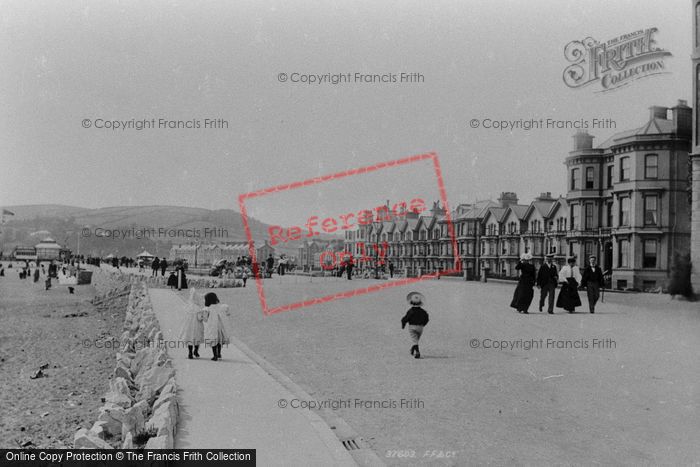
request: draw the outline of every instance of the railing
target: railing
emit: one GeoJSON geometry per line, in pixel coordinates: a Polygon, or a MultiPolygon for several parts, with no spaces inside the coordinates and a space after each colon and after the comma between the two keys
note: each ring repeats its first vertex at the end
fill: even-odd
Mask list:
{"type": "Polygon", "coordinates": [[[565,235],[569,238],[582,237],[605,237],[611,234],[611,228],[601,228],[599,229],[580,229],[568,231],[565,235]]]}

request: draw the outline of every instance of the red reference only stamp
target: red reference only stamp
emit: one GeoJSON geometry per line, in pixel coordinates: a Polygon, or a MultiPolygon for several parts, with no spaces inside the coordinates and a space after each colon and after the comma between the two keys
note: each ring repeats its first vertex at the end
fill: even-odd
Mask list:
{"type": "MultiPolygon", "coordinates": [[[[249,251],[255,271],[254,275],[259,298],[264,315],[268,315],[378,291],[393,287],[402,286],[448,274],[461,273],[461,263],[458,252],[455,230],[449,207],[438,157],[436,153],[426,153],[300,181],[246,193],[239,195],[239,205],[249,246],[249,251]],[[389,171],[424,161],[432,163],[438,195],[444,211],[443,216],[447,230],[448,242],[454,255],[450,261],[450,267],[427,274],[381,281],[372,281],[371,286],[364,282],[358,282],[358,288],[275,306],[268,306],[263,276],[258,270],[258,264],[266,259],[256,257],[256,250],[246,204],[250,200],[297,189],[333,182],[350,177],[381,172],[388,180],[393,174],[389,171]]],[[[419,196],[412,196],[405,199],[358,210],[347,211],[337,215],[320,216],[313,214],[306,216],[305,220],[290,226],[270,225],[267,230],[267,240],[272,247],[290,242],[312,240],[322,234],[329,236],[337,235],[390,221],[397,222],[416,218],[427,209],[426,200],[419,196]]],[[[330,271],[349,266],[356,268],[386,266],[392,246],[386,241],[362,239],[339,250],[330,249],[320,252],[316,269],[330,271]]]]}

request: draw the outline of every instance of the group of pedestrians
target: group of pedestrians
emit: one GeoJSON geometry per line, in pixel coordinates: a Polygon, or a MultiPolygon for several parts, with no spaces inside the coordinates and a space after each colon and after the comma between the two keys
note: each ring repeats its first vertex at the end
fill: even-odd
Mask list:
{"type": "Polygon", "coordinates": [[[159,269],[162,277],[164,276],[168,266],[168,263],[165,257],[161,259],[155,257],[151,265],[152,271],[152,276],[157,278],[158,274],[159,269]]]}
{"type": "Polygon", "coordinates": [[[520,261],[516,266],[516,270],[520,271],[520,277],[510,306],[520,313],[528,314],[528,310],[534,297],[534,288],[535,284],[540,290],[539,311],[542,312],[547,300],[548,314],[554,314],[555,295],[558,284],[562,285],[556,301],[556,306],[574,314],[575,308],[582,305],[578,290],[585,289],[587,293],[590,313],[595,313],[595,308],[605,284],[603,272],[597,264],[597,258],[593,256],[588,257],[588,263],[582,275],[574,257],[569,258],[566,265],[559,271],[553,261],[554,255],[548,254],[544,263],[537,272],[532,263],[532,254],[527,253],[521,256],[520,261]]]}

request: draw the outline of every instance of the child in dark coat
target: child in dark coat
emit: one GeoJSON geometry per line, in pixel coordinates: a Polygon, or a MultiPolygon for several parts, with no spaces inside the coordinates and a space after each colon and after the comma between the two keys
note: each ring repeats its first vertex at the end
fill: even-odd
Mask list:
{"type": "Polygon", "coordinates": [[[411,354],[417,359],[420,359],[419,342],[425,326],[429,323],[429,314],[422,308],[425,298],[420,292],[412,292],[408,294],[407,299],[411,307],[406,314],[401,320],[403,330],[408,323],[409,327],[409,334],[413,344],[410,350],[411,354]]]}

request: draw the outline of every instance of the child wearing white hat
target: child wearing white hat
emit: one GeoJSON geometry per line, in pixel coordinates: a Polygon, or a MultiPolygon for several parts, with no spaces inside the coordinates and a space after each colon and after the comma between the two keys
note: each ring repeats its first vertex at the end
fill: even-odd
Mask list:
{"type": "Polygon", "coordinates": [[[409,335],[412,341],[413,345],[410,350],[411,354],[417,359],[420,358],[419,344],[424,328],[429,323],[429,315],[422,307],[425,300],[424,296],[418,292],[412,292],[407,295],[407,300],[411,306],[404,317],[401,320],[403,330],[408,323],[409,335]]]}

